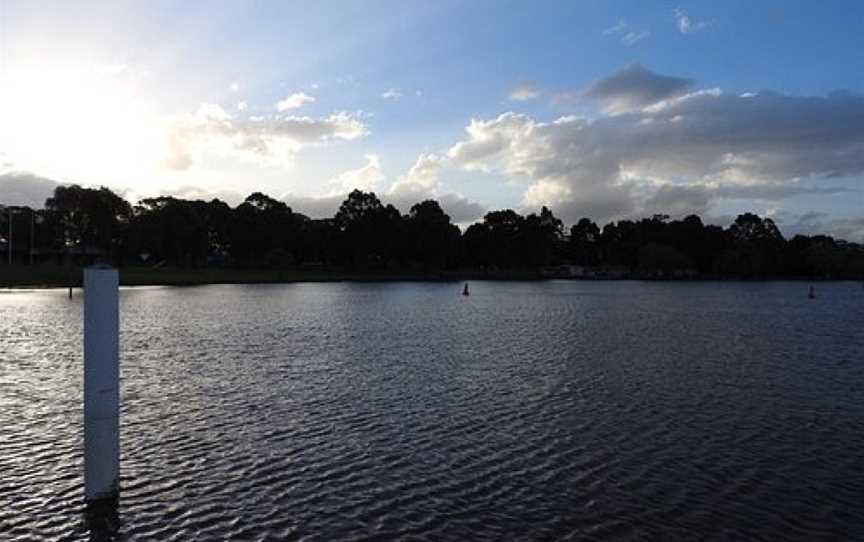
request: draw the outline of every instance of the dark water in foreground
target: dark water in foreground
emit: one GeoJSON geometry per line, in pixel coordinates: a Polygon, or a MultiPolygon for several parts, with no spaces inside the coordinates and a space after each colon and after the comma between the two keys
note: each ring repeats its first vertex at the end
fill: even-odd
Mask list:
{"type": "MultiPolygon", "coordinates": [[[[468,540],[835,540],[864,539],[864,287],[854,283],[818,284],[816,301],[806,299],[806,284],[584,282],[476,283],[469,298],[460,296],[461,284],[314,284],[130,289],[122,291],[122,475],[117,537],[126,540],[354,540],[365,539],[468,540]]],[[[87,540],[105,518],[87,522],[82,501],[82,416],[81,299],[67,300],[65,291],[0,292],[0,540],[87,540]]]]}

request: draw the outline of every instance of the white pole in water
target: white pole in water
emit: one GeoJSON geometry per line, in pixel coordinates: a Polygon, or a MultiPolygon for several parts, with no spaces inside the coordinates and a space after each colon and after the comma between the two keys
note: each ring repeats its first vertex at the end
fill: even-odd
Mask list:
{"type": "Polygon", "coordinates": [[[84,382],[85,500],[92,501],[117,497],[119,489],[119,321],[118,296],[118,271],[108,266],[96,266],[84,269],[84,382]]]}

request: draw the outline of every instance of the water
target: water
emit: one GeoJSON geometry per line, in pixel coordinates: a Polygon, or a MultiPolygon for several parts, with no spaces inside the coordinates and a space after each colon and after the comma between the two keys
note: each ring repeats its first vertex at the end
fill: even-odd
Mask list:
{"type": "Polygon", "coordinates": [[[83,505],[81,296],[68,301],[65,291],[1,292],[0,302],[0,540],[84,540],[116,537],[123,540],[677,540],[840,540],[864,538],[864,288],[854,283],[818,284],[816,300],[807,300],[807,284],[795,283],[474,282],[469,297],[461,296],[461,284],[314,284],[124,289],[121,294],[122,362],[121,499],[116,513],[86,513],[83,505]]]}

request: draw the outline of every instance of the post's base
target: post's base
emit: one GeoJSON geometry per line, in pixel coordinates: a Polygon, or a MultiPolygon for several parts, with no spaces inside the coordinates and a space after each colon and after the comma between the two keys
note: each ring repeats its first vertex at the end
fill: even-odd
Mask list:
{"type": "Polygon", "coordinates": [[[116,493],[110,496],[85,501],[84,514],[84,521],[85,527],[90,533],[90,541],[116,540],[119,532],[120,523],[119,514],[119,495],[116,493]]]}

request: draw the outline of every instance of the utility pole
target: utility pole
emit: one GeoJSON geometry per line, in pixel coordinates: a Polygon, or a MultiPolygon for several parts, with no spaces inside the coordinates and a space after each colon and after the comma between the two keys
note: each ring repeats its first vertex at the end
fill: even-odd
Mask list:
{"type": "Polygon", "coordinates": [[[13,217],[11,205],[8,209],[8,215],[9,219],[8,232],[7,246],[8,256],[8,262],[11,267],[12,261],[12,238],[13,228],[12,221],[13,217]]]}
{"type": "Polygon", "coordinates": [[[31,208],[31,228],[30,243],[29,260],[29,264],[32,266],[34,262],[35,238],[35,210],[31,208]]]}

